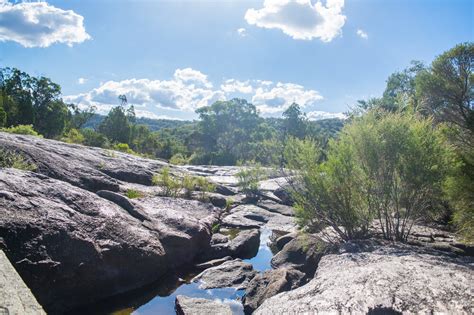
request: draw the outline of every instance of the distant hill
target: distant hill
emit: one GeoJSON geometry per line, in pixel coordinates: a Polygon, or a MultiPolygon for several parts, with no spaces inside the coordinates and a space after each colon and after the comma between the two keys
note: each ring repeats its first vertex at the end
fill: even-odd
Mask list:
{"type": "MultiPolygon", "coordinates": [[[[153,119],[149,118],[137,117],[136,124],[144,125],[148,126],[151,131],[157,131],[166,128],[174,128],[178,127],[192,123],[191,121],[176,120],[166,119],[153,119]]],[[[105,117],[104,115],[95,114],[84,126],[84,128],[89,128],[96,129],[105,117]]]]}

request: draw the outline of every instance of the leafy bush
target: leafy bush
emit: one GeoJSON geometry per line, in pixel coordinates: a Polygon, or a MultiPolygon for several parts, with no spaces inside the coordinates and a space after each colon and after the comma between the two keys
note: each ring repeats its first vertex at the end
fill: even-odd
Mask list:
{"type": "Polygon", "coordinates": [[[90,146],[105,148],[109,147],[109,143],[108,139],[104,135],[93,130],[89,128],[86,128],[81,130],[82,135],[84,136],[84,140],[83,144],[90,146]]]}
{"type": "Polygon", "coordinates": [[[72,128],[67,132],[61,140],[62,141],[69,143],[83,144],[85,140],[85,138],[79,130],[72,128]]]}
{"type": "Polygon", "coordinates": [[[32,171],[36,170],[37,166],[36,165],[25,160],[25,159],[21,154],[14,152],[9,151],[2,149],[0,149],[0,168],[14,168],[27,171],[32,171]]]}
{"type": "Polygon", "coordinates": [[[209,182],[206,178],[199,176],[197,177],[195,177],[195,181],[196,185],[200,192],[200,199],[204,201],[205,200],[207,199],[207,193],[212,192],[215,190],[215,185],[209,182]]]}
{"type": "Polygon", "coordinates": [[[118,143],[113,146],[113,149],[118,151],[130,154],[136,154],[129,146],[127,143],[118,143]]]}
{"type": "Polygon", "coordinates": [[[163,194],[164,196],[173,197],[177,197],[179,192],[180,191],[182,186],[181,186],[179,181],[174,178],[173,177],[170,173],[170,171],[169,167],[163,167],[160,174],[153,177],[152,182],[155,185],[161,186],[164,189],[163,194]]]}
{"type": "Polygon", "coordinates": [[[439,130],[432,127],[432,121],[418,118],[410,114],[389,114],[377,112],[370,112],[343,128],[339,141],[330,141],[326,162],[317,163],[320,153],[315,144],[308,141],[300,142],[300,148],[287,157],[288,167],[297,170],[293,194],[297,207],[297,215],[301,223],[312,227],[331,226],[343,240],[365,237],[373,219],[377,219],[386,239],[406,240],[414,223],[427,217],[432,212],[438,211],[437,205],[441,201],[443,181],[446,177],[452,155],[448,147],[443,142],[439,130]]]}
{"type": "Polygon", "coordinates": [[[242,191],[247,197],[252,199],[259,198],[259,181],[264,180],[264,173],[261,168],[259,164],[250,167],[246,167],[242,168],[242,170],[237,173],[238,181],[238,185],[242,191]]]}
{"type": "Polygon", "coordinates": [[[188,164],[189,160],[181,153],[176,153],[171,157],[169,161],[171,164],[178,165],[183,165],[188,164]]]}
{"type": "Polygon", "coordinates": [[[28,135],[36,136],[39,137],[43,137],[33,129],[33,125],[16,125],[18,126],[13,126],[8,128],[4,128],[0,129],[1,131],[15,134],[28,135]]]}
{"type": "Polygon", "coordinates": [[[141,198],[144,197],[144,193],[140,191],[133,189],[128,189],[126,192],[126,196],[131,199],[137,198],[141,198]]]}

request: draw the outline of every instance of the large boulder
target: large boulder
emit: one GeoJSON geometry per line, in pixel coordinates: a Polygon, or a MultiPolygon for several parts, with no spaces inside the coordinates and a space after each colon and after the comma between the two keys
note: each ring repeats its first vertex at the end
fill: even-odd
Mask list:
{"type": "Polygon", "coordinates": [[[232,315],[233,313],[231,307],[227,304],[222,303],[218,300],[212,300],[200,298],[194,298],[178,295],[175,301],[175,306],[177,315],[207,315],[211,314],[228,315],[232,315]]]}
{"type": "Polygon", "coordinates": [[[351,244],[349,249],[337,253],[324,256],[319,263],[315,278],[305,285],[294,290],[282,293],[268,299],[256,310],[254,314],[306,314],[327,313],[384,314],[415,313],[430,314],[434,313],[457,314],[471,314],[473,305],[472,283],[474,283],[473,258],[455,258],[432,249],[396,244],[383,244],[371,246],[355,246],[351,244]]]}
{"type": "Polygon", "coordinates": [[[260,243],[260,231],[257,229],[253,229],[249,230],[243,230],[239,232],[235,238],[231,239],[224,235],[219,233],[217,233],[212,236],[210,249],[202,254],[201,260],[218,259],[227,256],[231,256],[235,258],[252,258],[257,254],[260,243]]]}
{"type": "Polygon", "coordinates": [[[231,261],[227,261],[220,265],[205,270],[194,278],[193,281],[200,283],[199,287],[202,289],[208,289],[230,287],[234,287],[237,289],[243,289],[257,273],[253,268],[252,264],[244,262],[240,259],[236,259],[231,261]]]}
{"type": "Polygon", "coordinates": [[[134,201],[124,208],[117,204],[88,191],[40,174],[12,169],[0,169],[0,246],[40,303],[49,312],[62,312],[70,308],[140,287],[156,280],[171,268],[190,262],[209,245],[211,225],[218,219],[217,208],[194,201],[155,197],[134,201]],[[130,214],[130,206],[138,209],[147,217],[142,220],[130,214]]]}
{"type": "Polygon", "coordinates": [[[279,269],[266,271],[262,274],[258,274],[251,280],[247,286],[245,295],[243,299],[244,310],[245,314],[250,314],[262,304],[267,299],[281,292],[289,291],[298,287],[302,284],[305,277],[305,274],[297,270],[290,268],[281,268],[279,269]]]}
{"type": "Polygon", "coordinates": [[[288,241],[278,253],[272,258],[271,262],[272,268],[280,268],[282,267],[293,268],[303,272],[310,278],[314,273],[322,256],[326,253],[328,246],[321,238],[311,234],[301,233],[294,238],[288,241]]]}
{"type": "Polygon", "coordinates": [[[156,160],[147,159],[132,155],[110,150],[67,143],[36,137],[11,134],[0,132],[0,147],[12,151],[18,152],[37,166],[37,172],[48,176],[94,192],[100,190],[119,191],[120,181],[135,183],[151,186],[154,173],[158,172],[166,163],[156,160]]]}

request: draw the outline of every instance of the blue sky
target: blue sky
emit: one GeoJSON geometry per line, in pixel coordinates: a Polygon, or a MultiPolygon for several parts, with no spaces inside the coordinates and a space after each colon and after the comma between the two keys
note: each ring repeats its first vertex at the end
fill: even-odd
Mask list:
{"type": "Polygon", "coordinates": [[[0,65],[19,68],[31,74],[47,76],[61,85],[66,100],[87,106],[94,104],[102,113],[118,103],[117,94],[125,94],[141,116],[195,119],[194,109],[220,99],[243,97],[254,103],[265,116],[278,116],[293,101],[300,103],[311,118],[336,117],[359,99],[381,95],[388,75],[409,65],[410,60],[419,60],[429,63],[436,56],[457,44],[474,39],[474,0],[343,0],[315,1],[305,0],[217,1],[86,0],[50,1],[43,3],[0,0],[0,65]]]}

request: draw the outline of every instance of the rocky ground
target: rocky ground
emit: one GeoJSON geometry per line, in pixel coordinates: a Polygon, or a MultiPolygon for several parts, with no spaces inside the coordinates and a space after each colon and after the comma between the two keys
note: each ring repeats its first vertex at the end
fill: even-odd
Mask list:
{"type": "MultiPolygon", "coordinates": [[[[294,220],[294,213],[289,196],[282,187],[286,181],[275,172],[267,169],[268,178],[260,183],[261,199],[252,205],[238,189],[236,177],[239,167],[191,166],[171,166],[171,173],[177,176],[188,174],[203,176],[216,184],[216,191],[208,196],[208,203],[190,199],[161,197],[162,188],[152,185],[153,177],[168,163],[103,149],[86,147],[33,137],[0,133],[0,148],[19,153],[38,167],[35,172],[0,168],[0,247],[47,313],[59,313],[159,281],[163,276],[191,266],[201,272],[193,279],[204,289],[227,287],[244,289],[246,293],[242,302],[246,314],[287,314],[329,312],[421,312],[472,313],[473,254],[471,247],[459,243],[451,233],[418,226],[407,244],[387,244],[381,241],[351,243],[340,246],[329,246],[319,237],[298,232],[294,220]],[[273,246],[277,252],[271,262],[273,269],[260,273],[242,259],[253,257],[258,251],[262,227],[273,231],[273,246]],[[128,189],[139,191],[142,197],[134,199],[126,198],[128,189]],[[241,233],[231,235],[236,227],[241,233]],[[225,209],[231,199],[233,205],[225,209]]],[[[176,300],[177,314],[231,314],[229,307],[217,301],[178,296],[176,300]]],[[[0,309],[9,304],[0,297],[0,309]]],[[[200,197],[198,192],[192,198],[200,197]]]]}

